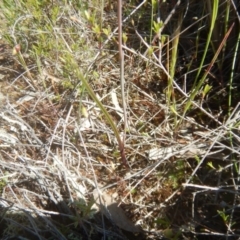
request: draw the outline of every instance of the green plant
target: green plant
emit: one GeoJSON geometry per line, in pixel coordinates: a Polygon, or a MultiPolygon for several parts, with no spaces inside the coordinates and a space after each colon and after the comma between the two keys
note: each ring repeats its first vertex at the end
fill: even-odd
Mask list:
{"type": "Polygon", "coordinates": [[[184,161],[182,160],[178,160],[175,165],[174,169],[173,169],[168,172],[168,181],[173,187],[175,189],[179,187],[179,183],[181,183],[186,177],[186,165],[184,161]]]}
{"type": "Polygon", "coordinates": [[[77,200],[72,204],[76,212],[76,216],[73,217],[74,222],[74,226],[76,227],[80,224],[78,223],[82,223],[82,221],[93,218],[93,216],[96,212],[96,210],[91,208],[94,204],[96,202],[92,199],[89,200],[91,201],[85,202],[86,201],[79,199],[81,200],[77,200]]]}
{"type": "MultiPolygon", "coordinates": [[[[8,182],[8,178],[6,177],[1,177],[0,182],[0,194],[1,194],[3,190],[6,186],[8,182]]],[[[8,175],[8,172],[6,172],[5,175],[8,175]]]]}
{"type": "MultiPolygon", "coordinates": [[[[227,39],[234,25],[234,23],[229,29],[218,49],[210,63],[208,68],[205,72],[202,77],[197,84],[194,89],[190,96],[189,100],[186,105],[183,114],[185,115],[186,113],[189,109],[192,104],[192,102],[202,86],[203,86],[204,82],[205,81],[208,74],[216,60],[219,54],[227,39]]],[[[208,93],[209,89],[209,88],[204,87],[206,93],[206,90],[208,93]]]]}
{"type": "Polygon", "coordinates": [[[231,219],[231,216],[227,214],[225,209],[221,210],[217,210],[217,211],[219,215],[222,219],[224,223],[228,228],[228,229],[232,229],[232,228],[236,223],[237,222],[233,222],[229,219],[231,219]]]}
{"type": "MultiPolygon", "coordinates": [[[[141,219],[144,230],[148,231],[155,227],[168,239],[188,238],[188,234],[196,238],[198,230],[194,222],[192,229],[187,228],[182,208],[190,217],[195,209],[205,213],[205,195],[202,190],[214,188],[218,178],[226,189],[236,187],[239,173],[237,132],[239,127],[239,114],[231,112],[239,98],[238,88],[239,28],[237,9],[232,1],[179,1],[133,1],[115,1],[94,0],[64,1],[4,0],[0,2],[1,11],[1,34],[8,42],[7,48],[15,51],[9,62],[1,59],[1,67],[12,72],[0,86],[8,89],[9,103],[14,107],[14,111],[1,109],[2,118],[10,119],[3,128],[15,133],[19,141],[16,146],[9,146],[1,135],[0,170],[5,174],[5,168],[18,173],[10,192],[4,190],[4,197],[15,196],[14,205],[2,211],[1,220],[16,221],[16,232],[26,226],[32,232],[36,232],[42,238],[75,239],[88,238],[94,238],[96,222],[92,218],[95,212],[92,208],[94,202],[89,195],[98,183],[104,183],[104,191],[119,195],[114,199],[132,204],[132,210],[141,203],[141,210],[134,214],[134,221],[141,219]],[[11,209],[24,208],[27,217],[32,219],[21,225],[23,218],[8,215],[11,209]],[[74,202],[62,213],[58,200],[62,198],[74,202]],[[173,218],[158,217],[177,206],[173,218]],[[109,96],[113,88],[116,93],[117,100],[113,101],[109,96]],[[34,188],[25,179],[40,181],[34,188]],[[17,101],[26,94],[32,95],[25,102],[17,101]],[[225,149],[219,154],[210,155],[221,147],[225,149]],[[44,226],[51,226],[47,236],[42,236],[46,231],[44,226]],[[113,163],[120,157],[123,161],[119,164],[113,163]],[[17,92],[17,98],[13,97],[12,89],[17,92]],[[113,143],[116,137],[119,151],[113,143]],[[123,101],[119,105],[115,104],[119,98],[123,101]],[[121,168],[123,164],[132,169],[121,168]]],[[[217,212],[233,236],[237,227],[236,215],[231,208],[217,212]]],[[[103,238],[110,239],[108,225],[100,224],[96,230],[103,233],[103,238]]],[[[236,206],[236,200],[226,195],[229,206],[236,206]]],[[[0,191],[7,189],[3,179],[0,183],[0,191]]],[[[216,198],[210,196],[215,191],[209,191],[207,203],[216,198]]],[[[5,52],[5,45],[0,45],[1,57],[5,52]]],[[[6,229],[12,234],[11,228],[6,229]]]]}

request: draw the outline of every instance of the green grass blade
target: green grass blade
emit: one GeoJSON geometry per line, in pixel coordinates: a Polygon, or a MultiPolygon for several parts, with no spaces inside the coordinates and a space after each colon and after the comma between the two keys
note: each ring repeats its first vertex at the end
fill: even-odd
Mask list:
{"type": "Polygon", "coordinates": [[[202,77],[198,83],[196,87],[192,92],[190,96],[190,98],[185,107],[184,112],[184,116],[190,107],[196,95],[199,91],[199,90],[205,81],[207,76],[209,73],[213,65],[216,61],[218,56],[219,56],[220,52],[222,49],[229,36],[229,35],[233,28],[234,24],[232,24],[232,25],[228,31],[219,47],[212,60],[209,65],[207,70],[204,73],[202,77]]]}
{"type": "Polygon", "coordinates": [[[209,49],[209,44],[210,46],[211,39],[213,32],[214,27],[216,22],[218,10],[219,5],[219,1],[218,0],[214,0],[213,2],[213,6],[211,16],[211,21],[210,28],[208,34],[207,40],[206,40],[204,52],[199,66],[198,71],[195,78],[194,86],[196,84],[203,67],[207,53],[209,49]]]}
{"type": "MultiPolygon", "coordinates": [[[[218,11],[219,1],[218,0],[214,0],[213,2],[213,6],[212,10],[211,19],[210,29],[209,30],[207,39],[204,51],[199,68],[194,82],[192,94],[191,92],[190,97],[184,109],[183,116],[185,116],[186,112],[190,109],[192,102],[194,99],[197,93],[201,87],[208,73],[206,70],[203,76],[197,84],[197,81],[202,70],[205,59],[208,51],[213,31],[217,16],[218,11]]],[[[213,60],[217,57],[217,55],[216,53],[213,60]]]]}
{"type": "Polygon", "coordinates": [[[123,164],[126,166],[128,166],[126,160],[124,151],[124,147],[118,130],[111,117],[103,105],[99,100],[92,89],[88,83],[86,79],[78,68],[77,66],[76,68],[76,74],[78,77],[82,82],[87,91],[90,96],[101,110],[105,117],[106,117],[107,121],[110,125],[116,137],[118,142],[119,148],[121,155],[123,164]]]}

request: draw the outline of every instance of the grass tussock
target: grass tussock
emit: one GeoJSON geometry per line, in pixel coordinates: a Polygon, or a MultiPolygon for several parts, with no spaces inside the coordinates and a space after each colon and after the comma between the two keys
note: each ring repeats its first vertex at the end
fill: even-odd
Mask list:
{"type": "Polygon", "coordinates": [[[0,205],[1,239],[10,239],[20,237],[27,239],[195,239],[239,239],[239,234],[239,139],[239,7],[235,1],[179,1],[123,1],[122,5],[112,1],[97,0],[85,1],[32,1],[4,1],[0,2],[0,17],[0,109],[0,205]],[[121,6],[122,20],[116,16],[121,6]],[[117,34],[122,29],[122,40],[117,34]]]}

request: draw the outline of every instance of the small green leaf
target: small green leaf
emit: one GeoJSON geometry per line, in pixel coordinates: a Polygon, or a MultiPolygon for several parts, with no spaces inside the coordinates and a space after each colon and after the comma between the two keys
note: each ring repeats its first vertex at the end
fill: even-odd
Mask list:
{"type": "Polygon", "coordinates": [[[95,24],[94,23],[94,27],[91,29],[97,34],[101,34],[101,30],[99,25],[95,24]]]}
{"type": "Polygon", "coordinates": [[[85,9],[84,13],[88,21],[90,18],[90,16],[88,11],[86,10],[85,9]]]}
{"type": "Polygon", "coordinates": [[[216,169],[213,165],[212,162],[208,162],[207,165],[211,168],[215,170],[216,169]]]}
{"type": "Polygon", "coordinates": [[[227,223],[228,219],[229,219],[229,215],[226,215],[225,210],[222,210],[224,211],[217,210],[218,213],[225,223],[227,223]]]}
{"type": "Polygon", "coordinates": [[[200,159],[196,154],[195,158],[198,164],[199,162],[200,164],[200,159]]]}
{"type": "Polygon", "coordinates": [[[207,84],[206,84],[204,88],[202,94],[204,99],[205,97],[209,92],[212,88],[212,86],[211,86],[207,84]]]}
{"type": "Polygon", "coordinates": [[[152,46],[148,48],[148,55],[151,56],[153,54],[154,48],[152,46]]]}
{"type": "Polygon", "coordinates": [[[137,191],[135,188],[133,189],[131,189],[131,194],[135,194],[137,191]]]}
{"type": "Polygon", "coordinates": [[[126,44],[128,38],[126,34],[127,33],[123,33],[123,37],[122,35],[123,39],[123,43],[126,44]]]}
{"type": "Polygon", "coordinates": [[[161,43],[164,44],[167,40],[168,38],[169,40],[169,35],[161,35],[161,43]]]}
{"type": "Polygon", "coordinates": [[[156,33],[158,33],[162,26],[163,26],[163,22],[162,21],[158,22],[155,22],[154,20],[153,25],[153,31],[156,33]]]}
{"type": "Polygon", "coordinates": [[[110,34],[109,29],[105,28],[104,28],[102,30],[105,35],[108,36],[109,36],[109,32],[110,34]]]}

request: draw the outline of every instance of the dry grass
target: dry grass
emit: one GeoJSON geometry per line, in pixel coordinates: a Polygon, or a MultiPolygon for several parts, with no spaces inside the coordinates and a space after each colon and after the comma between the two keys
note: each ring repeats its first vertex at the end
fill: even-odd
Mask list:
{"type": "MultiPolygon", "coordinates": [[[[154,48],[155,54],[151,55],[145,50],[151,46],[151,40],[144,38],[144,31],[149,28],[149,24],[143,25],[151,9],[151,4],[124,3],[124,13],[127,17],[124,21],[124,31],[129,34],[125,47],[125,67],[127,118],[127,129],[125,147],[125,151],[130,170],[123,166],[118,148],[116,138],[103,113],[88,95],[76,74],[76,63],[112,118],[120,133],[123,132],[123,115],[121,101],[117,41],[115,5],[104,1],[92,1],[89,5],[83,1],[81,7],[67,2],[57,6],[42,3],[42,9],[33,6],[34,12],[27,4],[15,9],[16,15],[9,16],[5,11],[5,20],[0,25],[7,23],[8,28],[0,33],[6,38],[1,40],[0,51],[1,87],[0,138],[0,216],[1,226],[0,235],[2,239],[21,236],[30,239],[157,239],[163,237],[170,239],[238,239],[240,234],[239,207],[239,104],[231,105],[231,115],[213,107],[211,97],[220,101],[222,96],[220,90],[226,93],[226,87],[219,88],[212,85],[215,92],[206,99],[200,94],[191,102],[192,107],[185,116],[184,109],[189,99],[193,73],[196,62],[189,69],[179,56],[171,88],[169,82],[170,73],[166,59],[167,47],[163,48],[160,61],[159,48],[154,48]],[[112,35],[96,34],[100,25],[104,28],[111,27],[112,35]],[[16,55],[12,55],[12,49],[19,42],[23,48],[16,55]],[[89,19],[84,9],[88,10],[92,19],[89,19]]],[[[189,33],[185,31],[180,39],[180,46],[189,33]]],[[[169,23],[176,24],[174,13],[169,23]]],[[[195,52],[189,47],[189,53],[195,52]]],[[[166,25],[167,32],[171,25],[166,25]]],[[[195,3],[193,10],[197,12],[195,3]]]]}

